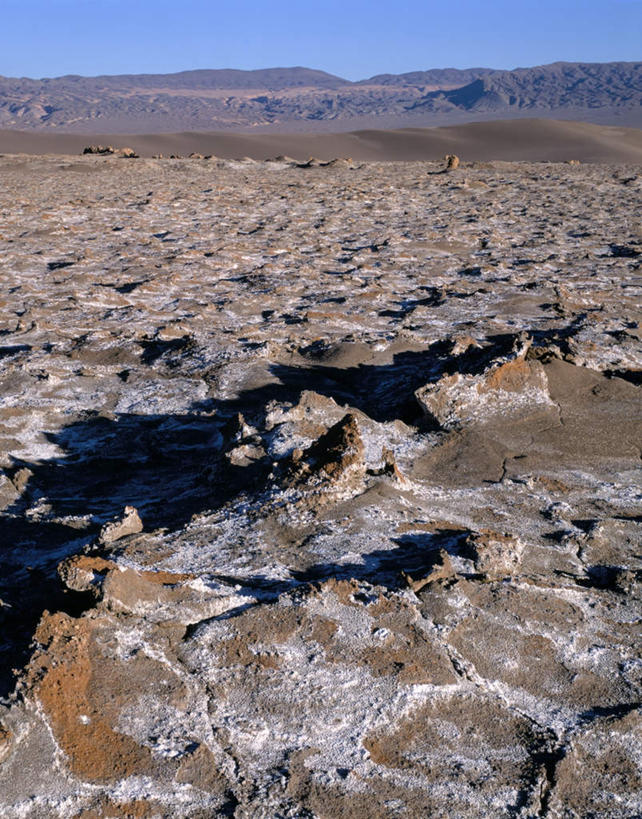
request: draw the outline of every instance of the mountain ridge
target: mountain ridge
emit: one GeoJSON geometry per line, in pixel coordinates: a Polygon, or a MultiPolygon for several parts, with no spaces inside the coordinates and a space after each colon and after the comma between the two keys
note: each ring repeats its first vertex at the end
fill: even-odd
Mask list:
{"type": "Polygon", "coordinates": [[[450,68],[392,74],[381,74],[356,82],[319,70],[302,67],[271,68],[252,71],[233,69],[203,69],[167,74],[134,74],[88,77],[76,75],[39,79],[0,77],[0,128],[135,133],[152,131],[274,129],[323,130],[329,122],[343,130],[359,127],[405,127],[450,124],[475,115],[518,116],[529,115],[579,118],[604,124],[642,125],[642,62],[581,63],[559,62],[546,65],[508,70],[485,68],[456,69],[450,68]]]}

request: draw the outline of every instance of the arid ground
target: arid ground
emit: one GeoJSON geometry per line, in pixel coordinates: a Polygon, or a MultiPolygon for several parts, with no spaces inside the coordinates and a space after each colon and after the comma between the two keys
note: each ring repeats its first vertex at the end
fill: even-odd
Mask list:
{"type": "Polygon", "coordinates": [[[314,156],[326,161],[339,156],[371,161],[440,160],[445,154],[454,152],[469,160],[551,161],[562,162],[573,159],[585,162],[642,164],[642,129],[561,120],[528,118],[516,120],[481,121],[445,127],[381,129],[373,129],[339,133],[260,133],[198,132],[131,134],[80,134],[34,131],[0,130],[0,153],[37,155],[42,154],[79,155],[90,143],[131,148],[142,157],[150,158],[157,155],[186,157],[193,152],[225,159],[251,158],[263,160],[285,154],[302,161],[314,156]]]}
{"type": "Polygon", "coordinates": [[[0,467],[0,670],[0,815],[14,819],[121,817],[630,817],[642,815],[640,397],[641,159],[626,154],[608,164],[466,161],[449,173],[440,162],[320,162],[36,156],[0,156],[0,467]]]}

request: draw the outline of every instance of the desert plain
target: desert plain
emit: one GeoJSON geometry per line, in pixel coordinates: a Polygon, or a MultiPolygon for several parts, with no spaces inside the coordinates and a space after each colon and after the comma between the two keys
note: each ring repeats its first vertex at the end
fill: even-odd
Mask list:
{"type": "Polygon", "coordinates": [[[640,399],[641,161],[628,154],[600,162],[470,161],[447,173],[443,161],[168,159],[10,154],[0,157],[0,467],[0,596],[1,600],[0,815],[14,819],[61,817],[633,817],[642,814],[640,399]]]}

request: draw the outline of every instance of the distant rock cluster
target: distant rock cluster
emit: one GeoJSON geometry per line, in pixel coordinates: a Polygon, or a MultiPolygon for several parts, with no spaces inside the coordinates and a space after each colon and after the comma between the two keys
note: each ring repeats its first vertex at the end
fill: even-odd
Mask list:
{"type": "Polygon", "coordinates": [[[106,146],[98,145],[91,145],[83,148],[83,155],[114,155],[126,158],[138,158],[138,156],[133,149],[128,147],[116,148],[110,145],[106,146]]]}

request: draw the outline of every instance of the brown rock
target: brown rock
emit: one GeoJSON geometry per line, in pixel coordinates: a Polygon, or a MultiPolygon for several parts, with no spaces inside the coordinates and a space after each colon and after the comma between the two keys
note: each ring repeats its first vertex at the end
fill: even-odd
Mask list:
{"type": "Polygon", "coordinates": [[[400,573],[414,592],[418,592],[426,586],[432,583],[453,578],[456,574],[448,553],[444,549],[440,549],[435,558],[432,569],[428,574],[421,577],[414,577],[404,571],[400,573]]]}
{"type": "Polygon", "coordinates": [[[13,733],[0,723],[0,763],[2,763],[8,756],[11,750],[13,738],[13,733]]]}
{"type": "Polygon", "coordinates": [[[58,567],[58,573],[61,579],[68,589],[80,592],[91,591],[98,596],[101,583],[108,572],[115,568],[115,564],[111,561],[98,557],[91,557],[83,555],[77,555],[64,560],[58,567]]]}
{"type": "Polygon", "coordinates": [[[349,412],[328,430],[306,450],[295,458],[291,457],[286,465],[286,485],[293,485],[305,483],[323,483],[336,486],[347,482],[356,483],[362,481],[365,476],[364,445],[360,433],[356,416],[349,412]]]}
{"type": "Polygon", "coordinates": [[[517,348],[513,354],[494,363],[479,375],[457,373],[443,376],[439,381],[426,385],[415,392],[416,399],[426,415],[446,429],[455,427],[465,422],[483,423],[490,418],[501,415],[530,413],[539,405],[552,406],[545,370],[539,361],[527,359],[528,344],[517,348]]]}
{"type": "Polygon", "coordinates": [[[458,156],[453,154],[445,155],[446,166],[446,170],[450,171],[454,170],[458,168],[460,163],[460,160],[458,156]]]}
{"type": "MultiPolygon", "coordinates": [[[[129,736],[115,732],[96,699],[92,683],[95,678],[91,657],[93,640],[92,624],[86,620],[77,621],[63,614],[44,614],[35,636],[37,641],[48,646],[49,653],[41,659],[44,665],[35,693],[46,712],[59,745],[67,757],[69,768],[76,775],[93,782],[116,781],[123,776],[148,773],[154,768],[149,749],[140,746],[129,736]]],[[[107,685],[111,675],[103,673],[103,680],[107,685]]]]}
{"type": "Polygon", "coordinates": [[[468,540],[468,544],[471,548],[474,555],[473,559],[476,571],[486,575],[490,578],[499,578],[514,575],[518,569],[524,546],[518,539],[508,534],[485,529],[472,535],[468,540]]]}
{"type": "Polygon", "coordinates": [[[136,509],[131,506],[126,506],[121,517],[105,524],[101,529],[99,537],[99,541],[103,544],[108,544],[128,535],[137,533],[142,531],[143,525],[136,509]]]}

